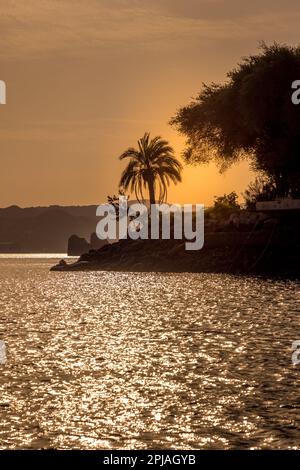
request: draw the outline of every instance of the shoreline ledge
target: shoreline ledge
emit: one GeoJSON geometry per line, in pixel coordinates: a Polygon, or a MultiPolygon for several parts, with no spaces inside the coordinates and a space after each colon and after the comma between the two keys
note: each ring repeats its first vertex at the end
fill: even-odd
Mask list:
{"type": "Polygon", "coordinates": [[[286,230],[271,226],[255,232],[215,232],[206,234],[203,249],[196,251],[185,251],[185,240],[133,240],[129,239],[106,245],[98,250],[91,250],[87,253],[82,254],[77,261],[69,264],[62,260],[56,265],[52,267],[51,271],[63,272],[70,271],[104,271],[139,272],[172,272],[245,274],[268,275],[272,276],[300,278],[300,238],[297,233],[286,230]]]}

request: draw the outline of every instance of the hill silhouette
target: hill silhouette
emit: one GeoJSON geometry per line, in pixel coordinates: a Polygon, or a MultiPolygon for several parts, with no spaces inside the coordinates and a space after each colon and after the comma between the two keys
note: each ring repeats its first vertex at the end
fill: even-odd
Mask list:
{"type": "Polygon", "coordinates": [[[21,208],[15,205],[9,207],[0,209],[0,252],[19,252],[27,253],[34,252],[63,253],[67,252],[68,238],[73,234],[89,239],[92,232],[94,232],[99,219],[96,216],[96,205],[84,206],[58,206],[21,208]]]}

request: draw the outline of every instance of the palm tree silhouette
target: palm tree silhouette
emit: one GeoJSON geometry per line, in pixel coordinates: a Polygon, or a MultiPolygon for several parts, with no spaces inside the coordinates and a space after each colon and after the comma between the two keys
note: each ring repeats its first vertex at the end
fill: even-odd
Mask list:
{"type": "Polygon", "coordinates": [[[167,196],[167,188],[171,181],[176,184],[181,181],[181,174],[182,166],[178,160],[174,157],[174,151],[167,141],[158,136],[150,139],[150,133],[145,133],[143,137],[138,140],[138,148],[129,147],[119,158],[122,160],[126,158],[131,159],[121,176],[120,183],[120,187],[135,193],[136,199],[145,201],[143,189],[148,189],[150,204],[156,204],[156,192],[158,192],[158,199],[159,203],[165,201],[167,196]]]}

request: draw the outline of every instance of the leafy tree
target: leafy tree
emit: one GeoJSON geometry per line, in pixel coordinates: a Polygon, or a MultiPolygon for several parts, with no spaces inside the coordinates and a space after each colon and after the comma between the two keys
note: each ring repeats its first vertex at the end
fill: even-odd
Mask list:
{"type": "Polygon", "coordinates": [[[145,200],[144,195],[144,190],[148,189],[150,204],[155,204],[156,200],[156,192],[159,203],[167,199],[167,188],[171,181],[176,184],[181,181],[181,174],[182,166],[178,160],[174,157],[174,151],[167,141],[158,136],[150,139],[150,133],[145,133],[143,137],[138,142],[138,148],[129,148],[120,156],[120,160],[129,159],[129,162],[122,174],[120,182],[120,187],[135,193],[137,200],[145,200]]]}
{"type": "Polygon", "coordinates": [[[114,207],[116,212],[116,217],[118,221],[119,219],[119,196],[125,196],[129,201],[129,196],[126,195],[124,189],[121,187],[119,187],[119,193],[120,194],[116,195],[115,194],[111,196],[109,195],[107,196],[107,200],[108,204],[110,204],[114,207]]]}
{"type": "Polygon", "coordinates": [[[227,81],[223,84],[204,85],[202,92],[188,105],[180,109],[171,121],[187,139],[187,146],[184,156],[188,163],[205,163],[214,160],[222,171],[247,156],[255,170],[263,171],[275,182],[277,195],[299,194],[300,190],[300,107],[292,104],[292,82],[300,78],[300,47],[291,47],[276,44],[269,46],[262,44],[260,53],[247,57],[229,73],[227,81]]]}
{"type": "Polygon", "coordinates": [[[237,194],[234,191],[227,195],[225,194],[222,196],[216,196],[214,199],[214,204],[212,213],[218,216],[224,217],[229,215],[230,214],[235,211],[239,211],[240,207],[238,203],[238,198],[237,194]]]}
{"type": "Polygon", "coordinates": [[[212,219],[216,220],[223,220],[228,218],[232,213],[240,210],[240,206],[238,202],[238,197],[235,191],[221,196],[214,196],[214,205],[207,208],[205,212],[206,220],[212,219]]]}
{"type": "Polygon", "coordinates": [[[276,196],[276,185],[272,179],[264,176],[257,176],[248,186],[243,195],[245,203],[247,209],[254,209],[257,201],[261,200],[272,199],[276,196]]]}
{"type": "Polygon", "coordinates": [[[227,207],[234,210],[239,209],[240,207],[238,203],[238,197],[235,191],[234,191],[227,195],[225,194],[222,196],[216,196],[214,199],[214,206],[215,208],[222,207],[227,207]]]}

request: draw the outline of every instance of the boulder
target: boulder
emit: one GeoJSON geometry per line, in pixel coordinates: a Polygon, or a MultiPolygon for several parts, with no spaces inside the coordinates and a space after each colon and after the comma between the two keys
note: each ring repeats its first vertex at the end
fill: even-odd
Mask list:
{"type": "Polygon", "coordinates": [[[68,256],[77,256],[89,251],[90,247],[90,244],[85,240],[87,239],[79,237],[76,235],[71,235],[68,241],[68,256]]]}

